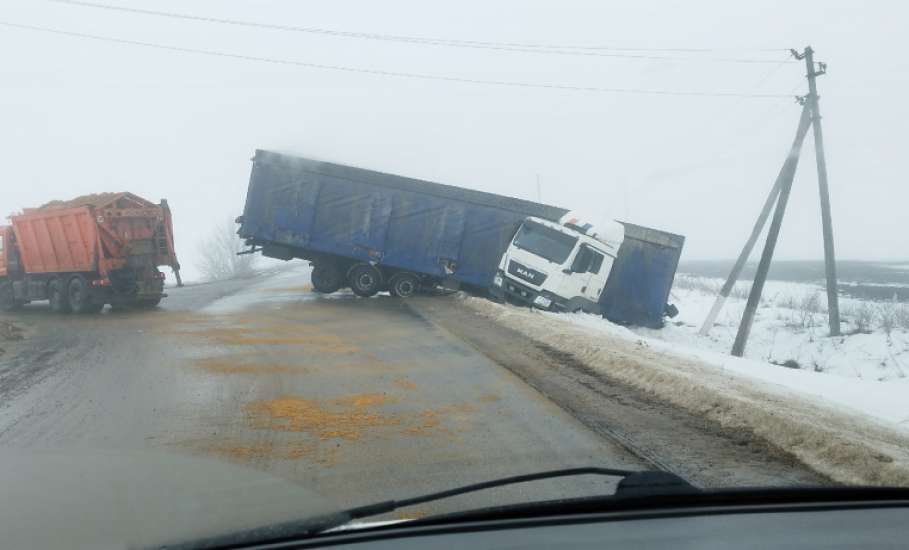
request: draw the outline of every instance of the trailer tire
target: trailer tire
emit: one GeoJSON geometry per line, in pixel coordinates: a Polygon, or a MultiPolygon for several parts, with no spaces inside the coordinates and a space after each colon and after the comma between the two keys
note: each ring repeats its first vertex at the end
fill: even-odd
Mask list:
{"type": "Polygon", "coordinates": [[[311,282],[315,291],[326,294],[330,294],[339,290],[344,285],[344,278],[340,269],[334,263],[318,263],[314,265],[311,275],[311,282]]]}
{"type": "Polygon", "coordinates": [[[365,297],[370,297],[376,294],[382,288],[383,282],[383,278],[381,272],[374,266],[365,263],[361,263],[353,266],[348,273],[348,281],[352,291],[358,296],[365,297]]]}
{"type": "Polygon", "coordinates": [[[51,311],[55,313],[68,313],[71,311],[66,288],[60,279],[53,279],[48,285],[48,295],[51,311]]]}
{"type": "Polygon", "coordinates": [[[394,275],[391,279],[389,285],[389,292],[394,296],[404,298],[410,297],[418,291],[420,287],[420,282],[418,278],[415,274],[406,272],[394,275]]]}

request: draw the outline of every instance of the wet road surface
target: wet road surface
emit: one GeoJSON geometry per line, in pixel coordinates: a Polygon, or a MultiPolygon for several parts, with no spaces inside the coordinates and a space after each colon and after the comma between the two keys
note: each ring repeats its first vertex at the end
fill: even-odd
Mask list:
{"type": "MultiPolygon", "coordinates": [[[[399,300],[386,297],[359,299],[342,294],[322,298],[309,291],[307,271],[299,268],[256,280],[173,289],[160,309],[148,312],[106,313],[96,316],[54,316],[44,304],[31,305],[11,318],[26,328],[27,338],[0,357],[0,448],[153,450],[196,455],[245,465],[303,484],[345,506],[404,497],[501,476],[562,467],[594,465],[637,468],[647,465],[620,445],[596,433],[512,373],[448,331],[441,330],[399,300]]],[[[532,484],[463,497],[401,513],[404,517],[522,500],[610,493],[613,482],[581,477],[573,480],[532,484]]]]}

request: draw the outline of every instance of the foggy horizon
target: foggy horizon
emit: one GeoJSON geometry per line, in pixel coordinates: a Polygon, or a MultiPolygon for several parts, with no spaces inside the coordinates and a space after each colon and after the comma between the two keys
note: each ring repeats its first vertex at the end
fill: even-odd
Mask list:
{"type": "MultiPolygon", "coordinates": [[[[241,214],[254,150],[266,149],[537,201],[539,176],[541,202],[685,235],[682,260],[732,260],[739,253],[794,137],[800,109],[793,96],[807,93],[804,63],[793,60],[785,50],[811,45],[829,72],[819,78],[837,260],[909,261],[909,239],[893,227],[905,214],[908,193],[894,169],[909,106],[888,100],[907,92],[904,57],[879,53],[905,51],[909,40],[899,27],[907,8],[891,3],[777,2],[742,5],[715,2],[608,5],[591,2],[500,2],[433,6],[411,2],[370,3],[338,2],[317,7],[285,2],[110,1],[103,4],[270,24],[452,40],[596,46],[600,55],[581,56],[463,47],[283,31],[154,16],[54,2],[9,1],[0,10],[1,22],[168,46],[337,67],[483,81],[487,84],[400,77],[219,57],[0,26],[0,46],[14,54],[3,61],[0,147],[6,159],[0,215],[89,193],[128,191],[153,201],[168,198],[174,214],[177,252],[189,278],[196,273],[194,257],[205,236],[226,218],[241,214]],[[489,81],[562,86],[553,89],[492,85],[489,81]],[[570,87],[594,87],[600,91],[571,91],[570,87]]],[[[823,257],[813,138],[806,139],[774,260],[815,260],[823,257]]],[[[763,236],[750,259],[758,260],[763,236]]]]}

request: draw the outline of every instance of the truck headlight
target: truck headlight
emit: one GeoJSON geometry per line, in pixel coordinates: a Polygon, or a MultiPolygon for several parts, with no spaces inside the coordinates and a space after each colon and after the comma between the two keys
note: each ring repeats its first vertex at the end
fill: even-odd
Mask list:
{"type": "Polygon", "coordinates": [[[543,308],[549,308],[552,302],[550,299],[542,295],[539,295],[534,299],[533,303],[543,308]]]}
{"type": "Polygon", "coordinates": [[[494,277],[493,282],[494,286],[501,287],[503,284],[503,279],[502,275],[497,273],[494,277]]]}

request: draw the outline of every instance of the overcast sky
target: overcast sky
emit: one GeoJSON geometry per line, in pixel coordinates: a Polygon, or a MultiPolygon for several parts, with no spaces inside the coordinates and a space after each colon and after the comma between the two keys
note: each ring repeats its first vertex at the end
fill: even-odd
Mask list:
{"type": "MultiPolygon", "coordinates": [[[[735,257],[776,175],[795,131],[800,109],[791,98],[684,96],[535,89],[410,79],[223,58],[71,37],[0,26],[0,154],[3,169],[0,198],[1,213],[90,192],[128,190],[154,200],[168,198],[174,210],[179,254],[189,276],[200,241],[221,219],[241,213],[254,149],[273,149],[535,200],[539,174],[544,202],[685,234],[687,259],[735,257]]],[[[830,72],[819,79],[838,258],[845,259],[909,259],[909,189],[899,163],[906,150],[909,37],[903,27],[909,10],[903,2],[760,1],[750,2],[512,1],[506,2],[185,0],[101,1],[108,4],[301,27],[462,40],[592,46],[617,49],[585,50],[632,57],[576,56],[450,47],[249,28],[128,13],[35,0],[0,1],[0,21],[165,45],[365,69],[475,79],[624,89],[794,95],[805,91],[804,64],[786,61],[785,48],[812,45],[830,72]],[[625,51],[620,48],[712,49],[708,52],[625,51]]],[[[809,137],[795,183],[776,258],[821,258],[822,250],[813,144],[809,137]]]]}

